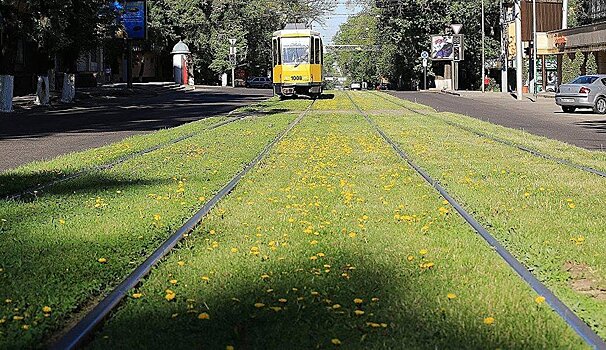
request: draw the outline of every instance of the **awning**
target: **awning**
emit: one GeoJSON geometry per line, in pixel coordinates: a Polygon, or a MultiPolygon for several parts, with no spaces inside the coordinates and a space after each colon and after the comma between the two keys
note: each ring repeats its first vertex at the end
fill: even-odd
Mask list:
{"type": "Polygon", "coordinates": [[[572,53],[578,50],[583,51],[595,51],[606,50],[606,22],[599,23],[576,27],[572,28],[553,31],[547,33],[549,46],[553,48],[555,53],[572,53]]]}

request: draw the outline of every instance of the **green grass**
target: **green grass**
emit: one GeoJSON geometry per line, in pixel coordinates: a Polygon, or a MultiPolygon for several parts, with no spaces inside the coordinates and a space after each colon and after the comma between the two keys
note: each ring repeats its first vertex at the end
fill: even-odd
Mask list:
{"type": "MultiPolygon", "coordinates": [[[[75,311],[84,306],[96,296],[105,294],[140,263],[220,188],[259,153],[295,116],[288,114],[276,114],[268,116],[254,117],[201,133],[195,137],[143,156],[132,159],[108,171],[94,172],[51,188],[43,196],[26,201],[0,201],[0,249],[3,253],[0,264],[0,348],[31,347],[44,341],[46,337],[62,327],[75,311]],[[52,310],[45,318],[43,306],[49,306],[52,310]],[[106,259],[106,263],[99,263],[100,258],[106,259]]],[[[194,124],[191,129],[197,129],[200,124],[194,124]]]]}
{"type": "MultiPolygon", "coordinates": [[[[432,118],[410,113],[406,116],[395,119],[378,115],[373,118],[403,149],[459,200],[521,261],[602,337],[606,337],[606,272],[606,256],[602,253],[605,246],[606,208],[601,204],[606,194],[603,178],[540,158],[445,124],[432,118]]],[[[550,150],[574,147],[553,141],[543,145],[536,137],[532,141],[538,148],[550,150]]],[[[601,155],[574,148],[577,155],[587,154],[588,158],[573,157],[578,161],[599,160],[601,155]]],[[[495,134],[502,128],[485,124],[479,131],[495,134]]]]}
{"type": "Polygon", "coordinates": [[[131,297],[95,338],[91,348],[145,348],[162,347],[224,349],[228,347],[262,349],[297,348],[335,348],[334,341],[346,349],[525,348],[584,348],[582,342],[548,306],[535,301],[536,296],[428,185],[407,167],[360,116],[322,113],[308,116],[276,148],[272,155],[231,194],[190,237],[153,272],[141,287],[131,293],[131,297]],[[494,324],[484,324],[488,317],[494,318],[494,324]]]}
{"type": "MultiPolygon", "coordinates": [[[[346,95],[335,91],[333,98],[318,100],[309,115],[215,208],[198,229],[156,267],[92,340],[91,348],[208,348],[212,349],[335,348],[353,349],[518,348],[586,348],[581,339],[532,291],[438,194],[407,166],[356,111],[346,95]]],[[[109,171],[94,172],[52,188],[42,196],[0,205],[0,348],[38,347],[68,324],[76,311],[108,292],[297,116],[311,101],[274,99],[246,109],[265,111],[257,116],[207,132],[203,124],[192,124],[201,134],[187,140],[126,162],[109,171]]],[[[439,118],[448,118],[483,132],[522,142],[564,158],[599,166],[603,156],[547,140],[453,115],[418,116],[400,106],[431,111],[426,107],[388,97],[394,104],[370,92],[355,92],[351,96],[405,150],[447,188],[498,239],[604,338],[606,303],[580,290],[578,283],[589,281],[592,292],[602,288],[606,269],[603,204],[605,188],[601,178],[542,159],[445,124],[439,118]]],[[[74,169],[98,162],[91,151],[20,169],[23,179],[45,168],[74,169]]],[[[140,140],[151,145],[159,142],[156,134],[140,140]]]]}

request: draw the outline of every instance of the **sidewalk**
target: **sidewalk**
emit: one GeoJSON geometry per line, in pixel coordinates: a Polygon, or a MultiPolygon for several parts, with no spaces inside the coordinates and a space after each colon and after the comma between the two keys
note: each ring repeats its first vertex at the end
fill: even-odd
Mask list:
{"type": "Polygon", "coordinates": [[[555,103],[554,98],[547,98],[548,94],[538,97],[535,102],[529,99],[532,95],[524,95],[523,99],[519,101],[512,95],[497,92],[457,91],[458,95],[437,92],[415,92],[391,91],[390,93],[398,97],[430,106],[440,112],[452,112],[466,115],[489,122],[516,129],[520,129],[534,134],[566,142],[584,148],[596,150],[606,150],[606,116],[592,113],[590,109],[578,111],[574,113],[565,113],[555,103]]]}

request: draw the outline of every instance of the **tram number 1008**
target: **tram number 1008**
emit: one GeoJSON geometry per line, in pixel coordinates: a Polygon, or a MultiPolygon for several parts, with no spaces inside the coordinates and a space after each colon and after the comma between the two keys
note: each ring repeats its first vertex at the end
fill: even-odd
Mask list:
{"type": "Polygon", "coordinates": [[[299,81],[303,80],[303,77],[301,76],[291,76],[291,80],[295,81],[299,81]]]}

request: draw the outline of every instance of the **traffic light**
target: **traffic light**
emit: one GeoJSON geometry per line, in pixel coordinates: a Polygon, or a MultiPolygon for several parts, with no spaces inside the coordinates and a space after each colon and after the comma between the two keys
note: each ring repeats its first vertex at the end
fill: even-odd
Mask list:
{"type": "Polygon", "coordinates": [[[524,54],[528,57],[532,56],[533,54],[533,45],[531,41],[528,46],[529,47],[524,48],[524,54]]]}

